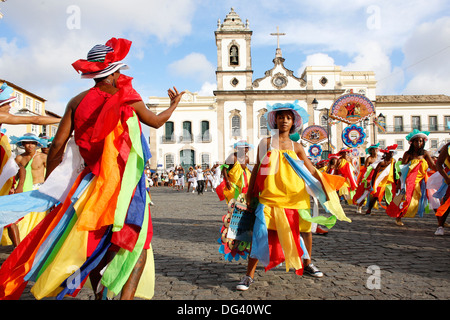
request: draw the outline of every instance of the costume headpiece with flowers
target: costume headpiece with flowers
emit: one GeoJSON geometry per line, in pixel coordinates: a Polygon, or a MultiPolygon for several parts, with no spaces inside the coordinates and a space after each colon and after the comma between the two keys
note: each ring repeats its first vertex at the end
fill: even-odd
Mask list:
{"type": "Polygon", "coordinates": [[[6,84],[8,83],[3,83],[1,87],[0,88],[0,106],[14,101],[18,98],[16,96],[12,96],[13,92],[13,89],[6,84]]]}
{"type": "Polygon", "coordinates": [[[421,131],[417,129],[414,129],[413,131],[406,136],[406,140],[411,144],[413,139],[420,137],[422,138],[426,141],[428,140],[428,136],[430,132],[426,131],[421,131]]]}
{"type": "Polygon", "coordinates": [[[107,76],[115,72],[120,69],[128,69],[128,66],[122,62],[130,50],[131,45],[131,41],[120,38],[112,38],[107,41],[105,45],[96,45],[87,53],[87,59],[81,59],[73,63],[72,65],[77,72],[81,72],[81,78],[91,79],[102,78],[107,76]]]}
{"type": "Polygon", "coordinates": [[[290,130],[291,134],[296,132],[301,129],[304,123],[308,122],[309,116],[305,109],[298,104],[298,99],[292,103],[276,103],[272,105],[267,105],[267,111],[265,114],[269,128],[272,130],[276,129],[276,112],[286,110],[292,111],[294,115],[294,121],[293,125],[290,130]]]}
{"type": "Polygon", "coordinates": [[[365,150],[366,154],[369,154],[370,153],[370,149],[374,149],[379,148],[379,144],[381,143],[376,143],[378,144],[373,144],[367,148],[365,150]]]}

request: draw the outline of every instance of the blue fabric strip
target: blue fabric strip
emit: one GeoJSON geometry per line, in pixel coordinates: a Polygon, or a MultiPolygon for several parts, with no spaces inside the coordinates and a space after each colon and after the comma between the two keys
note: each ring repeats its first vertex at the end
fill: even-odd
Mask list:
{"type": "Polygon", "coordinates": [[[264,204],[259,203],[255,211],[256,217],[253,230],[252,245],[250,257],[258,259],[261,263],[265,266],[269,265],[270,259],[269,247],[268,238],[268,231],[265,220],[264,211],[264,204]]]}
{"type": "Polygon", "coordinates": [[[151,154],[147,141],[143,133],[141,133],[141,141],[143,152],[144,159],[144,163],[148,163],[146,162],[152,157],[151,154]]]}
{"type": "Polygon", "coordinates": [[[146,201],[146,193],[145,178],[145,174],[143,173],[136,187],[136,189],[127,212],[127,215],[125,220],[125,224],[132,224],[141,227],[144,220],[145,209],[146,201]]]}
{"type": "Polygon", "coordinates": [[[26,215],[31,212],[43,212],[48,210],[60,201],[41,193],[37,190],[33,190],[26,192],[3,196],[0,197],[0,228],[15,222],[26,215]]]}

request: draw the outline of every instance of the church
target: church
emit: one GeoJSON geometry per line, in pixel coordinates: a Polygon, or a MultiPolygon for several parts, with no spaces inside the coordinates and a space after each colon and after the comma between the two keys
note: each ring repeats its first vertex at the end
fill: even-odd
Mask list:
{"type": "MultiPolygon", "coordinates": [[[[229,154],[233,152],[233,144],[238,141],[245,140],[256,147],[262,138],[270,135],[264,115],[268,104],[297,101],[310,115],[309,122],[304,124],[301,133],[310,128],[319,128],[326,134],[317,145],[306,139],[297,140],[304,146],[307,153],[315,146],[320,149],[320,156],[312,158],[327,158],[328,153],[334,153],[349,146],[343,143],[343,133],[348,131],[348,124],[330,117],[330,109],[336,100],[346,94],[355,94],[362,95],[373,104],[375,111],[371,117],[360,121],[357,125],[364,129],[364,141],[354,149],[356,157],[365,158],[364,150],[372,144],[379,143],[381,148],[395,143],[399,145],[399,157],[408,149],[405,137],[414,128],[430,131],[430,144],[425,145],[427,150],[435,151],[444,143],[450,141],[450,97],[445,95],[401,96],[376,96],[377,83],[374,71],[343,71],[340,66],[307,66],[299,77],[295,76],[293,71],[286,68],[278,38],[284,34],[278,32],[271,34],[277,37],[277,46],[272,59],[273,66],[262,75],[254,75],[252,70],[251,43],[252,34],[248,21],[244,22],[232,8],[223,21],[218,21],[215,37],[217,49],[216,89],[213,96],[208,97],[188,92],[184,94],[182,100],[170,119],[164,126],[158,129],[150,128],[150,145],[152,156],[150,166],[153,170],[164,171],[180,165],[186,168],[193,165],[212,166],[215,162],[223,163],[229,154]]],[[[150,97],[146,106],[156,114],[169,107],[169,99],[161,97],[150,97]]],[[[248,154],[253,163],[256,158],[256,149],[248,154]]]]}

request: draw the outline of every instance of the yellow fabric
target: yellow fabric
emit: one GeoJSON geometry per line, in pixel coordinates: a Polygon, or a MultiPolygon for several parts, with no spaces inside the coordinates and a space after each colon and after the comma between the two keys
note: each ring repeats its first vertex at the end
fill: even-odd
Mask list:
{"type": "Polygon", "coordinates": [[[414,169],[418,165],[420,166],[415,180],[415,187],[413,192],[411,201],[407,210],[404,217],[411,218],[415,216],[417,212],[421,196],[421,192],[420,181],[427,177],[427,173],[428,165],[427,161],[424,159],[412,159],[410,165],[410,171],[414,169]]]}
{"type": "Polygon", "coordinates": [[[236,187],[240,190],[245,186],[244,184],[244,180],[245,178],[243,176],[245,171],[247,178],[247,185],[249,182],[251,173],[249,169],[247,168],[244,170],[238,160],[233,166],[227,173],[229,182],[232,184],[232,188],[228,191],[225,187],[223,192],[227,203],[232,199],[235,197],[235,193],[236,187]]]}
{"type": "Polygon", "coordinates": [[[310,196],[307,192],[304,181],[294,171],[288,161],[283,155],[283,153],[287,153],[294,159],[298,159],[297,154],[292,150],[283,150],[271,149],[269,157],[266,156],[263,161],[269,161],[269,167],[262,167],[260,170],[260,174],[266,175],[264,182],[264,187],[259,196],[259,202],[269,207],[274,207],[294,209],[310,209],[310,196]],[[262,172],[263,170],[267,170],[267,172],[262,172]]]}
{"type": "Polygon", "coordinates": [[[150,244],[150,248],[146,250],[147,252],[147,258],[145,266],[143,272],[139,281],[135,296],[139,298],[148,299],[152,299],[154,295],[155,277],[155,271],[153,251],[150,244]]]}
{"type": "Polygon", "coordinates": [[[83,211],[88,200],[96,185],[97,177],[95,177],[87,188],[80,197],[74,206],[75,211],[78,218],[68,235],[66,240],[55,257],[38,279],[31,290],[36,299],[41,299],[50,296],[55,296],[62,290],[59,286],[62,282],[78,269],[79,269],[86,260],[87,259],[86,252],[88,237],[88,231],[81,231],[77,228],[80,221],[80,217],[87,212],[83,211]]]}
{"type": "Polygon", "coordinates": [[[291,231],[290,226],[283,208],[269,208],[265,207],[264,210],[267,224],[267,219],[270,215],[269,224],[275,224],[275,230],[277,230],[278,238],[281,246],[282,246],[285,257],[286,272],[287,270],[288,272],[291,267],[297,270],[302,268],[301,258],[298,253],[296,245],[291,231]],[[266,216],[266,210],[270,211],[266,216]]]}
{"type": "MultiPolygon", "coordinates": [[[[265,222],[266,222],[267,229],[272,230],[277,230],[276,212],[277,213],[279,214],[279,209],[284,213],[284,208],[279,208],[273,207],[273,208],[265,206],[264,209],[265,222]]],[[[311,230],[311,223],[301,218],[301,215],[299,218],[299,226],[300,232],[310,232],[311,230]]]]}

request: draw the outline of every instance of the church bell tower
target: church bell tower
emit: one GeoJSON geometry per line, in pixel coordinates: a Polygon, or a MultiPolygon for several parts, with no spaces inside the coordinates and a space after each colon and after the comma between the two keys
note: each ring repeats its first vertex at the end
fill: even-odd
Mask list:
{"type": "Polygon", "coordinates": [[[253,72],[251,62],[251,41],[252,31],[250,31],[248,21],[244,24],[238,14],[232,9],[227,15],[222,24],[219,18],[217,29],[215,32],[217,51],[217,68],[216,72],[217,88],[218,91],[233,91],[248,90],[252,88],[252,76],[253,72]]]}

